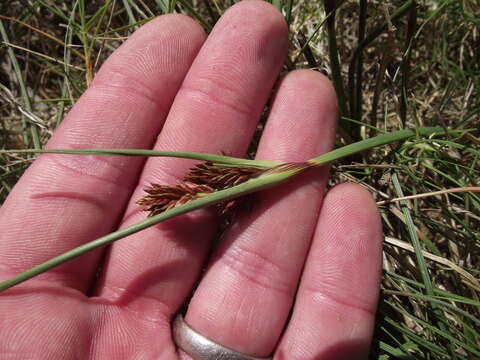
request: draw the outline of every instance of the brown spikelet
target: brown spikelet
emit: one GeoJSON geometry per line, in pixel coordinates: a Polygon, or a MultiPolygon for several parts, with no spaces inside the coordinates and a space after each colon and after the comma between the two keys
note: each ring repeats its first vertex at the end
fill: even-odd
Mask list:
{"type": "MultiPolygon", "coordinates": [[[[218,190],[222,190],[239,184],[248,180],[255,175],[261,172],[262,169],[242,167],[229,167],[208,162],[195,165],[178,185],[172,186],[153,184],[144,191],[148,194],[138,201],[137,204],[146,206],[145,210],[150,212],[149,216],[153,216],[170,209],[176,206],[181,205],[198,198],[199,194],[211,193],[218,190]]],[[[225,215],[230,213],[236,202],[232,200],[218,204],[217,209],[220,215],[225,215]]]]}
{"type": "Polygon", "coordinates": [[[150,212],[149,216],[153,216],[170,209],[176,206],[184,204],[189,201],[196,199],[200,193],[210,193],[214,191],[214,189],[206,185],[201,185],[189,182],[183,182],[177,185],[173,186],[154,184],[144,190],[148,194],[138,201],[137,204],[147,206],[145,210],[150,212]]]}
{"type": "Polygon", "coordinates": [[[183,180],[198,184],[205,184],[217,190],[221,190],[243,183],[262,171],[261,169],[249,167],[233,167],[223,166],[209,162],[198,164],[195,167],[191,168],[189,173],[184,178],[183,180]]]}

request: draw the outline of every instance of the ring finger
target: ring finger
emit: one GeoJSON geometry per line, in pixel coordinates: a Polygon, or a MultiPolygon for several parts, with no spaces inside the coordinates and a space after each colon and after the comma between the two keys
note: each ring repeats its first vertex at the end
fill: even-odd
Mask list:
{"type": "MultiPolygon", "coordinates": [[[[240,218],[228,232],[214,255],[206,273],[189,306],[185,321],[197,331],[212,340],[242,353],[260,357],[269,355],[277,343],[289,313],[321,205],[328,168],[313,171],[292,182],[275,189],[263,192],[256,197],[251,212],[240,218]]],[[[286,76],[280,85],[256,157],[287,161],[302,161],[331,149],[335,135],[336,103],[334,91],[328,81],[321,74],[311,71],[296,71],[286,76]]]]}
{"type": "Polygon", "coordinates": [[[368,191],[356,184],[347,184],[337,185],[327,193],[322,208],[322,215],[318,222],[296,296],[295,306],[287,328],[277,349],[275,359],[352,359],[366,359],[372,335],[380,281],[382,232],[381,222],[376,205],[368,191]]]}

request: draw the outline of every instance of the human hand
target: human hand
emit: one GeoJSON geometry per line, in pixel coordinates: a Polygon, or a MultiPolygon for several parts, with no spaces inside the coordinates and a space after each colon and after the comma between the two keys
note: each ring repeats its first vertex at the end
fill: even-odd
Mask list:
{"type": "MultiPolygon", "coordinates": [[[[217,216],[206,208],[170,220],[119,241],[107,249],[94,251],[0,294],[0,359],[167,359],[188,358],[183,352],[179,356],[170,331],[173,317],[191,296],[185,319],[194,329],[212,340],[243,353],[259,357],[274,355],[274,359],[359,359],[367,356],[373,326],[379,285],[381,229],[376,207],[368,192],[350,183],[332,188],[322,200],[328,173],[326,168],[306,173],[293,181],[255,195],[253,207],[238,216],[217,245],[212,243],[217,231],[217,216]]],[[[266,2],[248,1],[235,5],[221,19],[207,40],[201,26],[181,15],[161,16],[142,27],[108,59],[87,90],[49,141],[48,148],[139,148],[244,155],[283,61],[287,45],[287,28],[280,14],[266,2]]],[[[0,210],[0,276],[3,280],[74,247],[147,217],[135,203],[150,183],[176,184],[193,162],[170,158],[136,158],[45,154],[31,165],[0,210]]],[[[258,149],[257,158],[285,161],[301,161],[331,150],[335,137],[336,101],[332,85],[318,72],[302,70],[287,74],[280,83],[258,149]]]]}

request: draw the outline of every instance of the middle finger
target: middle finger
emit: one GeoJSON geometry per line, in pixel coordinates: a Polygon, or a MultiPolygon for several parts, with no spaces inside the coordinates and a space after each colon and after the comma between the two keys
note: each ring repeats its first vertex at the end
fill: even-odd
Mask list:
{"type": "MultiPolygon", "coordinates": [[[[273,6],[259,1],[245,1],[236,5],[224,14],[201,49],[186,77],[177,96],[155,147],[158,150],[186,151],[216,153],[224,152],[238,156],[245,152],[271,88],[283,62],[287,41],[287,31],[283,18],[273,6]]],[[[193,285],[208,249],[208,243],[215,231],[215,220],[204,210],[176,218],[132,236],[112,246],[106,265],[100,291],[101,296],[110,300],[121,298],[136,298],[128,304],[137,303],[139,308],[151,318],[155,313],[162,317],[169,316],[181,305],[193,285]]],[[[143,220],[146,216],[135,203],[144,193],[144,187],[152,182],[174,185],[181,177],[193,162],[177,159],[155,158],[147,162],[139,184],[128,207],[123,227],[143,220]]]]}

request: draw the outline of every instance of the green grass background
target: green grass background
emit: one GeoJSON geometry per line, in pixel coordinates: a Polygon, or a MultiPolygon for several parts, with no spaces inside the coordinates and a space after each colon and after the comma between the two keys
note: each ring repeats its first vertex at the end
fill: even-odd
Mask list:
{"type": "MultiPolygon", "coordinates": [[[[289,55],[283,70],[313,68],[326,74],[334,81],[341,108],[341,126],[337,142],[339,146],[390,131],[421,126],[438,126],[450,130],[477,129],[472,132],[459,132],[435,139],[416,138],[375,149],[334,163],[330,185],[345,181],[357,182],[368,188],[378,201],[457,188],[458,192],[430,196],[380,205],[385,235],[382,289],[371,355],[373,359],[480,359],[480,225],[480,199],[478,191],[480,150],[480,6],[479,0],[375,1],[350,1],[274,0],[273,4],[281,10],[290,26],[289,55]]],[[[192,16],[209,31],[221,14],[235,1],[191,0],[80,0],[67,2],[52,0],[0,1],[0,147],[7,149],[42,147],[69,109],[83,92],[106,57],[143,23],[162,13],[179,12],[192,16]]],[[[0,203],[4,200],[33,156],[0,154],[0,203]]],[[[255,152],[255,140],[249,154],[255,152]]],[[[261,123],[256,136],[261,134],[261,123]]]]}

